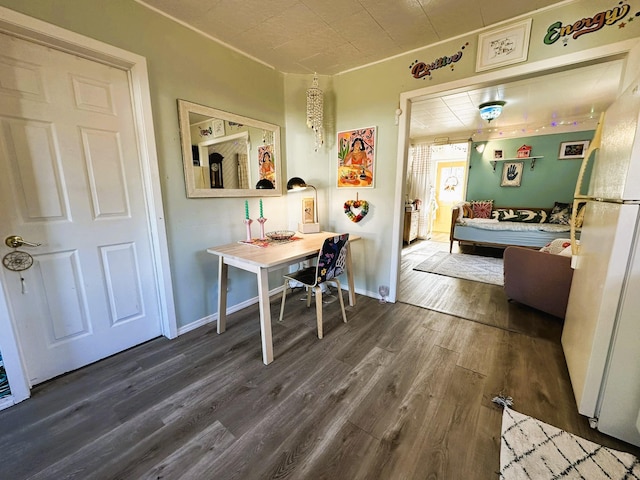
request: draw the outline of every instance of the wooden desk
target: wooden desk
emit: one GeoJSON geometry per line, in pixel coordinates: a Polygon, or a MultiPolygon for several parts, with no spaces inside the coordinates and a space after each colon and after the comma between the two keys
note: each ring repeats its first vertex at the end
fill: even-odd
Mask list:
{"type": "MultiPolygon", "coordinates": [[[[208,248],[206,252],[219,256],[218,301],[218,320],[217,331],[219,335],[226,330],[227,291],[228,265],[248,271],[253,272],[257,274],[263,361],[266,366],[273,361],[273,351],[268,279],[268,271],[279,269],[317,256],[326,238],[339,234],[331,232],[323,232],[312,234],[302,234],[297,231],[295,235],[303,239],[279,245],[273,245],[263,248],[239,243],[235,243],[208,248]]],[[[356,302],[352,269],[350,243],[361,238],[350,234],[349,241],[347,245],[346,270],[349,290],[349,305],[354,306],[356,302]]]]}

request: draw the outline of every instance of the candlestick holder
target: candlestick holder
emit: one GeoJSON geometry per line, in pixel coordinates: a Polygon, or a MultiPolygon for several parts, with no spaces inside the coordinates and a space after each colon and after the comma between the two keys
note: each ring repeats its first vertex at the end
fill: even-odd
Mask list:
{"type": "Polygon", "coordinates": [[[260,240],[264,240],[266,239],[264,229],[264,223],[268,220],[262,216],[256,220],[260,223],[260,240]]]}
{"type": "Polygon", "coordinates": [[[251,219],[246,219],[245,218],[244,223],[246,226],[246,241],[248,242],[252,242],[251,229],[251,225],[253,222],[253,220],[251,219]]]}

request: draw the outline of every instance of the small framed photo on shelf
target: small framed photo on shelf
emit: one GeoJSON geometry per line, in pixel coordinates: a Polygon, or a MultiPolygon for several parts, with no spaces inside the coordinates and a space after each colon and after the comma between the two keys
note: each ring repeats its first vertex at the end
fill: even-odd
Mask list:
{"type": "Polygon", "coordinates": [[[589,146],[590,141],[585,141],[563,142],[560,144],[559,159],[581,159],[585,157],[585,154],[589,146]]]}
{"type": "Polygon", "coordinates": [[[494,150],[494,154],[493,156],[494,160],[501,160],[503,157],[503,151],[501,150],[494,150]]]}
{"type": "Polygon", "coordinates": [[[501,182],[501,186],[512,187],[520,187],[522,178],[524,162],[522,161],[516,161],[514,162],[504,162],[501,182]]]}

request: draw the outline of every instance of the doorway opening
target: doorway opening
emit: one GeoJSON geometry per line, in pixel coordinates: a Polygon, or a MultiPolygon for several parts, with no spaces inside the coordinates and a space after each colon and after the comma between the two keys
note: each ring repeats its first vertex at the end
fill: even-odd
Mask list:
{"type": "MultiPolygon", "coordinates": [[[[405,114],[400,117],[399,128],[395,202],[394,227],[396,234],[393,239],[391,265],[390,300],[395,301],[398,295],[402,261],[403,211],[402,206],[406,199],[406,182],[409,158],[414,105],[417,113],[421,112],[418,104],[425,100],[439,100],[446,97],[459,101],[461,96],[467,103],[476,104],[484,94],[493,95],[504,94],[503,90],[524,81],[531,83],[530,91],[540,90],[540,86],[550,82],[544,79],[568,76],[584,67],[593,66],[623,59],[623,67],[621,71],[622,80],[615,78],[614,90],[618,89],[624,84],[630,82],[628,67],[630,53],[635,54],[636,41],[628,41],[519,66],[505,69],[498,72],[490,72],[461,80],[400,94],[400,108],[405,114]],[[477,99],[474,94],[481,95],[477,99]]],[[[492,129],[484,128],[480,131],[476,128],[469,128],[461,138],[465,138],[470,132],[474,142],[494,138],[489,135],[502,135],[503,129],[497,129],[492,125],[492,129]]],[[[446,110],[454,113],[473,112],[477,117],[477,108],[463,109],[459,102],[452,102],[446,110]]],[[[589,91],[592,96],[595,91],[599,91],[601,78],[594,84],[590,84],[585,78],[581,77],[579,81],[582,88],[592,86],[589,91]]],[[[430,124],[443,127],[442,132],[438,129],[438,135],[447,135],[446,122],[433,120],[430,124]]],[[[530,102],[531,107],[542,108],[541,102],[530,102]]],[[[567,92],[575,90],[576,83],[572,80],[567,92]]],[[[520,125],[514,132],[524,131],[525,126],[520,125]]],[[[435,133],[428,133],[429,139],[435,140],[435,133]]],[[[547,114],[550,107],[544,107],[547,114]]],[[[631,64],[636,60],[634,55],[631,64]]],[[[560,93],[556,91],[556,98],[560,93]]],[[[532,135],[537,133],[526,133],[532,135]]]]}

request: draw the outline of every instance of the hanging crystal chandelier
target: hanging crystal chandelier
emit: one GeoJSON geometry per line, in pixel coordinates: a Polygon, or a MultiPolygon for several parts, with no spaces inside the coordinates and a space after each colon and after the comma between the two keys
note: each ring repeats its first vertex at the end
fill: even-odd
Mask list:
{"type": "Polygon", "coordinates": [[[306,91],[307,105],[306,115],[307,121],[307,126],[313,130],[315,134],[315,152],[322,146],[324,141],[323,130],[323,92],[318,87],[318,81],[317,74],[314,74],[312,86],[306,91]]]}

